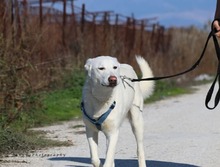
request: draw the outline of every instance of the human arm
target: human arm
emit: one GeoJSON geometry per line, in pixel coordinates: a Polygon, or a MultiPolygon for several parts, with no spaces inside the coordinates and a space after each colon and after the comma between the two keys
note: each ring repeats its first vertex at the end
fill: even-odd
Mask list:
{"type": "Polygon", "coordinates": [[[217,0],[216,9],[215,14],[215,18],[214,16],[215,21],[213,22],[213,26],[217,31],[216,36],[219,37],[220,37],[220,22],[219,24],[220,18],[220,0],[217,0]]]}

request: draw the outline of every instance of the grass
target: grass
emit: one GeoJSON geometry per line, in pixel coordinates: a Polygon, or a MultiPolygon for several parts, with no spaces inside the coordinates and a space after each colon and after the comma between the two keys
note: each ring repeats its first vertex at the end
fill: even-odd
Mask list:
{"type": "Polygon", "coordinates": [[[49,124],[54,123],[60,121],[65,121],[80,117],[81,115],[80,105],[82,92],[82,88],[84,83],[85,78],[84,71],[80,70],[75,70],[74,72],[68,75],[63,77],[63,81],[64,85],[62,89],[57,90],[46,93],[43,94],[43,112],[39,115],[40,119],[38,119],[38,124],[41,125],[49,124]]]}
{"type": "Polygon", "coordinates": [[[0,126],[0,155],[4,154],[19,153],[28,152],[29,151],[47,147],[60,146],[65,146],[70,145],[66,142],[64,142],[49,140],[44,138],[44,134],[39,134],[39,132],[27,130],[32,127],[49,125],[56,123],[60,121],[65,121],[80,117],[81,113],[80,108],[81,94],[82,88],[84,81],[84,72],[76,70],[74,72],[68,75],[63,76],[62,80],[63,84],[62,88],[48,92],[43,92],[34,97],[29,97],[38,103],[41,103],[39,104],[28,111],[24,111],[18,116],[20,117],[11,123],[11,124],[4,128],[0,126]]]}
{"type": "MultiPolygon", "coordinates": [[[[31,132],[27,129],[31,127],[42,126],[48,125],[56,123],[60,121],[66,121],[81,117],[80,105],[82,88],[85,79],[83,71],[78,71],[68,76],[64,76],[63,80],[64,86],[60,89],[48,92],[42,92],[36,99],[36,100],[40,99],[41,103],[41,107],[35,109],[31,112],[21,114],[20,119],[11,124],[8,129],[0,129],[0,153],[7,153],[23,151],[33,150],[41,148],[54,146],[67,145],[67,143],[57,142],[48,140],[43,137],[43,133],[39,135],[37,132],[31,132]]],[[[186,93],[191,91],[187,88],[178,86],[173,82],[157,81],[155,91],[153,95],[145,102],[150,103],[172,96],[175,96],[186,93]]]]}
{"type": "Polygon", "coordinates": [[[34,122],[33,127],[39,126],[43,126],[53,124],[62,121],[66,121],[81,117],[80,103],[81,101],[82,88],[84,83],[85,78],[84,71],[80,70],[74,70],[71,74],[65,75],[63,76],[62,83],[63,81],[61,88],[52,90],[52,91],[43,92],[39,95],[42,102],[41,101],[41,106],[38,110],[34,112],[32,118],[31,118],[34,122]]]}
{"type": "Polygon", "coordinates": [[[33,150],[31,151],[35,150],[48,147],[59,146],[67,146],[71,145],[67,142],[64,142],[46,139],[45,140],[44,135],[42,132],[32,131],[21,132],[10,129],[0,129],[0,156],[11,154],[13,155],[20,154],[24,155],[25,154],[29,152],[27,151],[33,150]]]}
{"type": "Polygon", "coordinates": [[[38,120],[36,123],[39,125],[45,125],[60,121],[64,121],[75,118],[80,116],[80,98],[74,98],[74,95],[72,91],[68,89],[63,89],[65,90],[60,90],[52,92],[51,92],[48,94],[44,95],[43,106],[43,112],[41,112],[37,115],[38,120]]]}
{"type": "Polygon", "coordinates": [[[188,93],[191,93],[192,91],[191,89],[186,86],[178,86],[176,83],[171,81],[172,82],[164,81],[157,81],[156,84],[155,90],[152,96],[144,101],[146,102],[144,103],[150,103],[167,98],[167,97],[171,97],[180,95],[188,93]]]}
{"type": "MultiPolygon", "coordinates": [[[[82,114],[81,113],[80,107],[81,97],[81,93],[84,80],[83,80],[81,76],[81,81],[76,84],[71,88],[67,88],[59,90],[53,91],[44,95],[43,106],[43,112],[37,112],[41,114],[35,116],[35,121],[37,121],[39,126],[40,125],[46,125],[55,123],[59,121],[67,121],[76,118],[80,118],[82,114]]],[[[170,97],[177,96],[182,94],[191,93],[191,90],[188,88],[183,86],[179,86],[174,82],[161,81],[157,81],[156,84],[155,92],[154,93],[150,98],[145,101],[145,103],[150,103],[170,97]]]]}
{"type": "MultiPolygon", "coordinates": [[[[11,125],[9,126],[16,130],[23,131],[31,127],[50,125],[62,121],[66,121],[81,117],[81,112],[80,108],[81,96],[82,89],[85,78],[84,76],[84,72],[78,71],[73,74],[69,76],[65,76],[64,79],[65,86],[61,89],[56,90],[48,92],[42,92],[36,100],[40,99],[41,103],[41,107],[36,109],[30,112],[21,114],[20,118],[11,125]]],[[[178,86],[175,82],[161,81],[157,81],[155,90],[153,95],[144,102],[146,103],[150,103],[170,97],[177,96],[182,94],[191,93],[191,90],[185,86],[178,86]]]]}

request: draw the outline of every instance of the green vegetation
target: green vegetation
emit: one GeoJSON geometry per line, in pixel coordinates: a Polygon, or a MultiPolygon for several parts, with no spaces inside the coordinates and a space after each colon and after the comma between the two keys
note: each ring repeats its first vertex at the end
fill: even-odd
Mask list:
{"type": "MultiPolygon", "coordinates": [[[[75,70],[70,74],[66,75],[62,77],[62,88],[47,92],[45,91],[32,98],[32,102],[37,101],[41,104],[36,107],[31,111],[27,112],[23,112],[17,120],[12,123],[8,127],[4,129],[0,129],[0,153],[4,153],[13,151],[17,151],[30,150],[57,145],[65,145],[68,143],[56,142],[44,139],[42,134],[40,135],[36,132],[31,132],[26,129],[31,127],[42,126],[51,124],[56,123],[60,121],[65,121],[80,117],[81,117],[80,105],[82,88],[85,78],[85,73],[81,70],[75,70]]],[[[157,81],[155,91],[153,95],[146,101],[148,103],[163,99],[170,96],[174,96],[186,93],[190,93],[189,89],[185,87],[176,86],[175,82],[157,81]]]]}
{"type": "MultiPolygon", "coordinates": [[[[181,71],[190,65],[201,52],[199,48],[203,48],[205,40],[208,34],[206,30],[201,30],[194,27],[184,28],[175,28],[165,29],[158,27],[152,27],[152,31],[143,31],[138,28],[132,29],[133,34],[129,33],[130,22],[124,23],[128,26],[112,26],[112,24],[106,24],[106,20],[103,16],[104,27],[99,24],[76,24],[77,19],[70,24],[60,26],[59,22],[52,24],[47,24],[46,17],[42,25],[38,26],[39,20],[28,17],[20,12],[11,12],[11,6],[18,8],[12,3],[6,3],[6,1],[0,1],[0,11],[3,17],[0,17],[0,110],[0,154],[18,150],[29,150],[52,145],[42,137],[42,135],[31,133],[27,129],[38,126],[42,126],[73,119],[81,116],[80,107],[82,85],[85,79],[84,71],[74,68],[82,66],[87,59],[98,54],[111,55],[118,57],[121,62],[128,63],[135,67],[137,65],[132,57],[134,53],[139,53],[150,62],[150,65],[155,74],[165,75],[177,71],[181,71]]],[[[189,92],[186,88],[176,86],[174,82],[157,82],[155,93],[147,102],[151,102],[171,96],[189,92]]],[[[217,66],[216,60],[206,56],[196,72],[187,78],[193,77],[199,74],[208,73],[212,74],[217,66]]],[[[206,55],[213,55],[214,50],[212,45],[207,48],[206,55]]]]}
{"type": "Polygon", "coordinates": [[[33,126],[41,126],[55,123],[61,121],[65,121],[80,117],[81,115],[80,107],[82,88],[84,83],[85,77],[84,71],[76,69],[72,73],[64,75],[62,78],[61,88],[59,89],[53,90],[49,92],[43,92],[43,93],[39,95],[42,100],[41,108],[40,108],[35,112],[34,116],[33,121],[35,121],[35,125],[33,126]]]}
{"type": "Polygon", "coordinates": [[[52,92],[48,94],[44,97],[45,99],[43,103],[44,109],[44,113],[41,114],[39,121],[42,121],[41,124],[46,124],[59,121],[64,121],[76,117],[80,114],[80,109],[79,105],[80,103],[80,99],[78,98],[74,98],[74,94],[73,94],[72,90],[68,89],[64,90],[60,90],[52,92]]]}
{"type": "MultiPolygon", "coordinates": [[[[48,93],[45,92],[40,95],[42,102],[42,107],[35,111],[33,115],[30,119],[33,120],[29,122],[35,123],[28,127],[38,126],[42,126],[55,123],[61,121],[67,121],[72,119],[81,117],[80,105],[82,88],[85,79],[85,75],[83,71],[78,70],[69,76],[65,76],[63,81],[65,84],[64,88],[57,90],[51,91],[48,93]]],[[[145,101],[147,103],[151,103],[171,96],[175,96],[192,92],[189,88],[182,86],[178,86],[175,82],[161,81],[157,81],[154,93],[150,98],[145,101]]]]}
{"type": "Polygon", "coordinates": [[[181,95],[182,94],[191,93],[192,90],[188,88],[185,86],[178,86],[175,82],[161,81],[156,81],[156,85],[155,90],[152,96],[144,101],[147,103],[150,103],[167,98],[168,97],[181,95]]]}
{"type": "Polygon", "coordinates": [[[74,70],[71,74],[65,75],[62,78],[61,88],[57,90],[47,92],[45,91],[33,97],[28,98],[28,101],[31,101],[31,103],[38,103],[38,105],[33,105],[34,107],[29,110],[31,111],[24,111],[12,122],[8,123],[2,119],[0,130],[0,155],[5,154],[12,153],[17,153],[42,148],[56,146],[67,146],[69,143],[65,142],[52,141],[44,138],[44,134],[39,134],[39,132],[33,131],[28,130],[28,128],[47,125],[55,123],[59,121],[65,121],[73,119],[81,115],[80,108],[81,94],[82,88],[85,78],[84,71],[80,70],[74,70]]]}
{"type": "Polygon", "coordinates": [[[23,133],[14,130],[4,129],[0,129],[0,156],[7,154],[14,154],[12,155],[19,154],[23,154],[28,153],[29,150],[34,150],[42,148],[57,146],[68,146],[71,145],[67,142],[63,142],[52,140],[46,139],[43,137],[44,133],[42,132],[31,131],[21,132],[23,133]]]}
{"type": "Polygon", "coordinates": [[[55,90],[48,93],[43,93],[42,98],[43,96],[43,111],[37,118],[39,117],[38,122],[38,124],[42,125],[54,123],[60,121],[64,121],[80,117],[81,114],[80,107],[82,88],[84,83],[85,77],[84,71],[80,70],[74,70],[72,73],[67,75],[63,76],[62,82],[63,88],[58,90],[55,90]]]}

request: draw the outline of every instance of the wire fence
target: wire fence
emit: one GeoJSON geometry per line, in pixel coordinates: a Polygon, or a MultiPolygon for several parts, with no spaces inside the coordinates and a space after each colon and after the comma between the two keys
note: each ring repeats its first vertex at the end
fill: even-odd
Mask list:
{"type": "MultiPolygon", "coordinates": [[[[41,41],[44,35],[48,35],[50,40],[46,41],[56,45],[48,47],[46,43],[43,49],[48,49],[48,52],[54,53],[50,49],[54,49],[51,47],[60,47],[63,53],[64,49],[74,57],[74,63],[81,64],[89,57],[102,54],[107,54],[116,56],[121,60],[125,60],[130,62],[134,54],[149,55],[154,56],[158,51],[166,52],[170,46],[171,34],[166,32],[165,28],[157,23],[155,18],[150,18],[138,20],[133,17],[129,17],[117,14],[111,11],[91,12],[87,11],[84,4],[81,8],[74,5],[74,1],[60,0],[33,0],[29,1],[25,0],[9,0],[1,3],[2,8],[1,13],[3,25],[2,30],[3,38],[6,39],[11,38],[14,46],[22,41],[25,35],[29,32],[28,28],[34,28],[33,33],[38,33],[39,39],[34,39],[41,41]]],[[[31,61],[31,66],[37,66],[47,64],[49,64],[44,62],[52,62],[57,60],[57,55],[48,57],[45,53],[41,53],[37,59],[31,61]]],[[[66,57],[66,55],[59,56],[58,60],[63,61],[66,57]]],[[[17,64],[16,65],[18,69],[27,68],[27,65],[21,66],[17,64]]]]}
{"type": "Polygon", "coordinates": [[[88,57],[93,57],[97,55],[111,55],[117,57],[119,61],[126,62],[135,66],[133,57],[136,53],[150,58],[167,52],[169,48],[171,38],[171,34],[162,26],[158,24],[156,18],[137,19],[108,11],[90,12],[86,10],[86,6],[78,7],[74,5],[73,0],[4,0],[0,2],[0,45],[1,49],[0,54],[0,114],[9,122],[17,118],[23,109],[29,110],[29,106],[34,106],[34,102],[31,100],[33,95],[39,90],[51,88],[54,84],[58,88],[64,74],[82,66],[88,57]]]}
{"type": "MultiPolygon", "coordinates": [[[[23,112],[27,112],[29,116],[34,108],[41,105],[40,99],[36,98],[36,95],[43,90],[47,90],[63,88],[67,85],[73,85],[73,83],[66,83],[70,79],[64,78],[70,74],[77,73],[77,69],[82,68],[87,58],[99,55],[109,55],[117,57],[120,62],[131,64],[138,73],[134,59],[134,55],[139,54],[146,58],[150,64],[155,75],[163,75],[172,74],[177,71],[182,71],[190,66],[197,58],[203,47],[203,42],[207,36],[207,31],[199,30],[193,27],[176,29],[172,28],[166,29],[158,23],[156,18],[137,19],[132,16],[129,17],[109,11],[88,12],[85,5],[78,7],[74,5],[73,0],[2,0],[0,3],[0,126],[6,126],[21,116],[23,112]]],[[[205,64],[200,64],[200,70],[191,73],[192,76],[200,73],[212,73],[217,66],[216,59],[206,56],[204,60],[205,64]]],[[[206,54],[213,55],[213,46],[207,48],[206,54]]],[[[183,81],[186,77],[182,76],[183,81]]]]}

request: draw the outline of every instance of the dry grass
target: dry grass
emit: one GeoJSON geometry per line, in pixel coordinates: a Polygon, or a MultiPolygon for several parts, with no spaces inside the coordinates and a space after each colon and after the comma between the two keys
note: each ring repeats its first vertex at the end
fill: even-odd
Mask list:
{"type": "MultiPolygon", "coordinates": [[[[59,23],[44,23],[41,27],[38,18],[24,18],[23,16],[15,17],[15,20],[11,21],[11,13],[7,13],[3,0],[0,3],[0,139],[2,139],[0,144],[6,142],[18,145],[17,140],[24,134],[11,133],[8,129],[13,123],[17,121],[27,128],[33,124],[29,118],[38,109],[42,107],[42,100],[37,94],[43,90],[59,89],[67,86],[76,84],[73,77],[74,84],[67,81],[71,79],[62,79],[76,69],[82,69],[83,65],[87,58],[99,55],[111,55],[117,57],[120,62],[132,64],[137,72],[139,70],[133,56],[138,53],[147,59],[156,76],[167,75],[182,71],[191,66],[200,55],[204,45],[208,32],[193,27],[177,29],[173,28],[165,30],[166,29],[157,28],[152,31],[147,30],[143,31],[139,28],[124,24],[115,26],[108,24],[98,24],[86,23],[83,28],[83,32],[80,24],[74,21],[64,27],[59,23]]],[[[184,79],[189,79],[199,74],[204,73],[212,74],[217,66],[216,59],[213,57],[214,51],[212,43],[207,50],[205,58],[197,70],[181,77],[184,79]]],[[[33,139],[20,138],[24,145],[20,148],[13,145],[9,145],[10,148],[0,147],[0,152],[5,151],[4,149],[11,151],[15,147],[22,150],[34,145],[27,143],[33,139]]],[[[15,132],[22,127],[18,123],[15,132]]],[[[82,82],[79,78],[77,82],[82,82]]]]}
{"type": "MultiPolygon", "coordinates": [[[[3,129],[8,127],[12,123],[17,120],[26,119],[22,114],[32,115],[35,110],[42,105],[41,100],[35,95],[42,90],[58,89],[66,85],[63,80],[63,76],[71,72],[75,69],[82,68],[87,58],[99,55],[111,55],[117,57],[120,62],[131,64],[138,71],[137,65],[134,58],[134,54],[140,54],[148,60],[156,76],[167,75],[182,71],[191,66],[200,55],[209,32],[192,27],[186,28],[171,28],[166,30],[161,27],[152,29],[153,31],[146,30],[133,26],[132,22],[128,22],[120,25],[111,25],[108,23],[98,24],[94,24],[90,22],[85,23],[82,32],[82,25],[74,20],[64,26],[60,22],[49,23],[45,23],[40,27],[39,18],[27,17],[10,13],[6,8],[3,0],[0,3],[0,105],[0,125],[3,129]],[[12,14],[14,19],[12,20],[12,14]]],[[[204,73],[212,74],[215,70],[217,64],[214,56],[214,51],[212,43],[207,50],[205,58],[197,70],[181,77],[185,80],[189,79],[199,74],[204,73]]]]}
{"type": "MultiPolygon", "coordinates": [[[[62,76],[76,68],[81,68],[88,57],[94,57],[97,55],[111,55],[117,57],[120,62],[131,64],[138,71],[137,65],[134,59],[134,54],[140,54],[148,60],[153,70],[155,75],[159,76],[171,74],[182,71],[191,66],[199,56],[204,46],[205,41],[208,34],[207,31],[201,30],[193,27],[185,28],[171,28],[166,30],[161,27],[156,28],[151,31],[133,27],[131,23],[123,24],[115,26],[107,23],[99,24],[86,23],[82,29],[81,25],[75,22],[68,24],[64,27],[57,23],[44,24],[40,27],[38,18],[27,19],[23,22],[18,23],[15,19],[13,24],[10,19],[10,14],[6,12],[0,20],[0,45],[1,49],[0,54],[0,66],[1,70],[0,79],[1,79],[0,86],[0,114],[6,114],[6,117],[10,117],[9,122],[18,118],[18,116],[23,109],[30,110],[30,107],[38,104],[29,99],[31,96],[40,90],[52,87],[62,87],[62,76]]],[[[212,57],[214,50],[211,44],[206,53],[207,55],[198,69],[191,73],[181,78],[191,78],[201,73],[205,73],[212,74],[216,66],[216,60],[212,57]]],[[[23,16],[19,14],[20,20],[24,20],[23,16]]]]}

